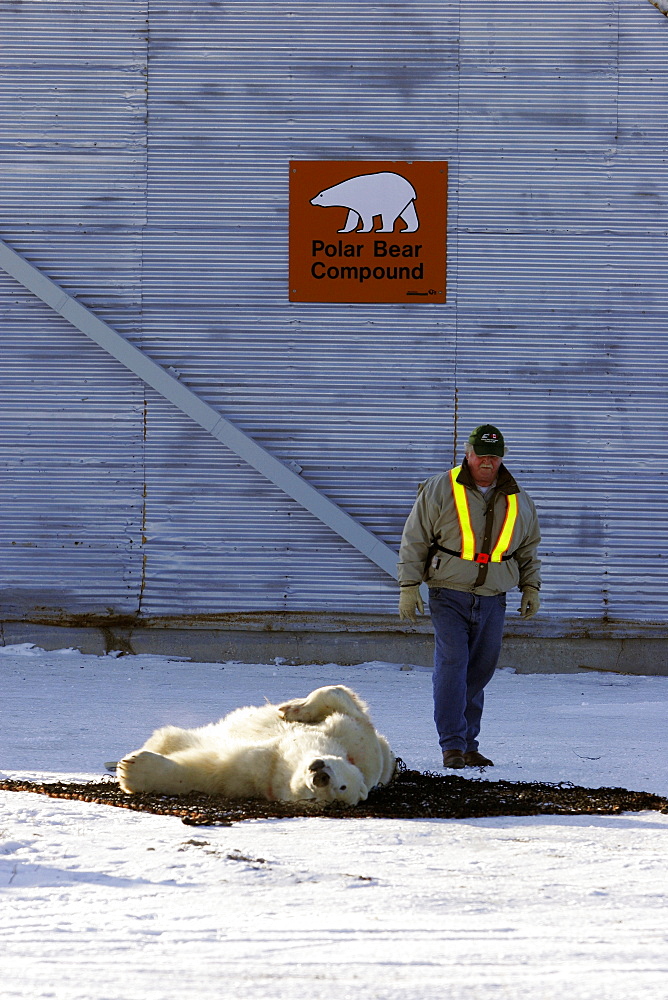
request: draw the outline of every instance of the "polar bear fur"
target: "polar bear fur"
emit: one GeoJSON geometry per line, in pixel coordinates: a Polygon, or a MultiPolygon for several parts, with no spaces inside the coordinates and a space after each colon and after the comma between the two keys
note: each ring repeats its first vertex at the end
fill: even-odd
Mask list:
{"type": "Polygon", "coordinates": [[[151,792],[166,794],[183,794],[193,791],[222,796],[287,801],[311,800],[322,804],[337,800],[352,806],[367,798],[369,788],[390,782],[397,762],[386,739],[376,732],[364,702],[349,687],[329,686],[316,689],[304,699],[295,699],[280,705],[238,708],[216,723],[189,730],[168,726],[155,731],[142,748],[124,757],[116,766],[120,786],[126,793],[151,792]]]}
{"type": "Polygon", "coordinates": [[[418,231],[419,223],[414,205],[416,193],[409,181],[401,175],[393,172],[379,172],[352,177],[320,192],[311,201],[312,205],[325,207],[336,206],[349,208],[348,214],[343,228],[337,231],[344,234],[356,230],[365,234],[372,231],[374,216],[381,216],[382,226],[375,231],[381,233],[393,233],[396,219],[400,218],[406,223],[405,234],[418,231]],[[361,230],[356,229],[362,222],[361,230]]]}

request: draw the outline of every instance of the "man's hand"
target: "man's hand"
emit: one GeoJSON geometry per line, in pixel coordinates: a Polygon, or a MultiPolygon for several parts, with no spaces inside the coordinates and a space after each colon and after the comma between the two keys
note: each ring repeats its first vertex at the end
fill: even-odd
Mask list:
{"type": "Polygon", "coordinates": [[[416,608],[420,614],[424,614],[424,607],[420,591],[420,585],[416,585],[402,586],[400,591],[399,610],[399,617],[416,623],[416,608]]]}
{"type": "Polygon", "coordinates": [[[536,614],[540,606],[539,590],[531,586],[525,586],[522,590],[520,613],[521,618],[527,619],[536,614]]]}

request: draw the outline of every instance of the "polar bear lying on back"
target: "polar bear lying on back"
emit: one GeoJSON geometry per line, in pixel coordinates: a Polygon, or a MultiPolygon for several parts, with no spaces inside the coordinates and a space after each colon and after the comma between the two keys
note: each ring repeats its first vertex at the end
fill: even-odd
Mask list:
{"type": "Polygon", "coordinates": [[[194,791],[223,796],[289,801],[309,800],[321,803],[340,801],[352,806],[367,798],[369,788],[390,782],[395,768],[395,758],[386,739],[375,731],[366,704],[351,690],[343,686],[324,686],[305,697],[280,704],[238,708],[216,723],[190,730],[169,726],[156,730],[141,749],[126,756],[117,765],[117,777],[124,792],[155,792],[165,794],[183,794],[194,791]]]}

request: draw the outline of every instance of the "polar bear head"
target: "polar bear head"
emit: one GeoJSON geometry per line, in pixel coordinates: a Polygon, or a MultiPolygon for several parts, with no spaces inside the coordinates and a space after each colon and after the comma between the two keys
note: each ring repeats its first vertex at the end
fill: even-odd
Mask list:
{"type": "Polygon", "coordinates": [[[314,799],[321,803],[340,801],[352,806],[367,798],[368,792],[361,770],[342,757],[327,755],[319,757],[305,760],[294,776],[293,789],[299,798],[314,799]]]}

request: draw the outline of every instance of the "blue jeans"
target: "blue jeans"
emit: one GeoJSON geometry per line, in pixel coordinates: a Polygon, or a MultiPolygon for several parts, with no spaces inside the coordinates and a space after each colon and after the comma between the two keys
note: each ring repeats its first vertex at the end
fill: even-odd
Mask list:
{"type": "Polygon", "coordinates": [[[442,750],[458,749],[465,752],[477,749],[484,701],[484,689],[493,676],[500,653],[507,595],[483,596],[442,588],[430,588],[430,609],[435,636],[433,687],[435,722],[442,750]]]}

